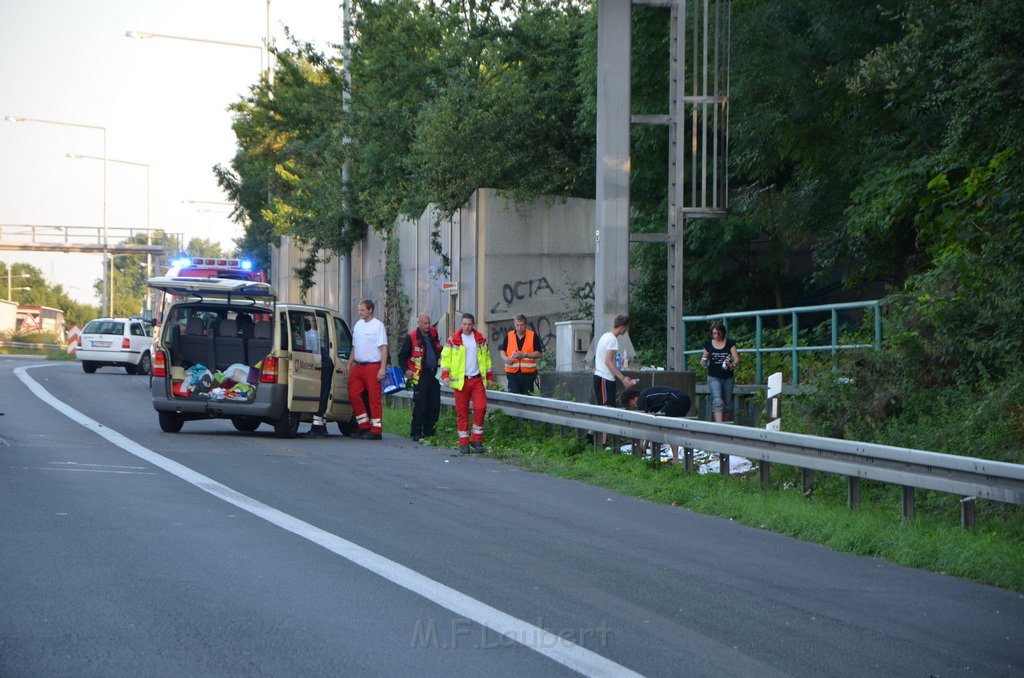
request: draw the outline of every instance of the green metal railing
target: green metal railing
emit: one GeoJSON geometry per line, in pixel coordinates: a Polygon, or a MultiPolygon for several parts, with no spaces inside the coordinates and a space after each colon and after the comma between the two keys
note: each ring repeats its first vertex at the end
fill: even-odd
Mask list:
{"type": "MultiPolygon", "coordinates": [[[[792,384],[799,384],[799,354],[807,352],[830,351],[835,358],[840,350],[871,349],[881,349],[882,333],[881,308],[879,300],[776,309],[697,316],[683,316],[682,324],[683,370],[689,370],[689,359],[691,355],[700,356],[704,349],[687,350],[687,324],[691,323],[721,320],[728,330],[729,319],[739,319],[756,318],[755,348],[737,348],[741,354],[754,353],[756,366],[755,381],[758,385],[764,383],[763,366],[763,355],[770,353],[791,353],[792,384]],[[839,340],[840,327],[839,312],[853,309],[869,309],[873,310],[874,330],[874,342],[869,344],[859,343],[841,344],[839,340]],[[830,312],[831,330],[831,343],[827,345],[799,346],[799,318],[801,314],[818,314],[830,312]],[[763,318],[790,315],[791,333],[791,344],[780,347],[764,347],[763,342],[763,318]]],[[[702,337],[708,333],[702,331],[702,337]]]]}

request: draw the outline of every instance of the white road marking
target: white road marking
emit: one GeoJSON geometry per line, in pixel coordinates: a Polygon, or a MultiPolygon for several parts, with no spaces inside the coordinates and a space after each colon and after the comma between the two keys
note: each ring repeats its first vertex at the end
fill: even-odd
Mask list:
{"type": "Polygon", "coordinates": [[[94,473],[117,474],[144,475],[156,475],[156,473],[151,472],[115,470],[88,468],[64,468],[63,467],[23,467],[27,470],[59,471],[66,472],[94,473]]]}
{"type": "Polygon", "coordinates": [[[50,364],[15,368],[15,375],[41,400],[72,420],[133,455],[219,498],[296,535],[306,539],[394,583],[547,657],[564,666],[587,676],[639,676],[642,675],[553,633],[510,615],[356,544],[242,494],[179,463],[162,456],[86,416],[53,396],[26,372],[33,367],[46,367],[50,364]]]}

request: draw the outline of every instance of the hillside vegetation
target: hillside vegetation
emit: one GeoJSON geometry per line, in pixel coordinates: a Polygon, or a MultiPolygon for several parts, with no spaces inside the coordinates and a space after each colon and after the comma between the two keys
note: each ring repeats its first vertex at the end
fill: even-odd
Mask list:
{"type": "MultiPolygon", "coordinates": [[[[838,373],[822,369],[802,410],[801,428],[819,433],[1021,462],[1024,439],[1024,368],[1020,367],[1022,310],[1024,145],[1024,0],[876,0],[732,0],[730,214],[726,219],[691,223],[686,234],[684,306],[688,314],[785,307],[845,299],[886,299],[884,351],[845,356],[838,373]]],[[[353,0],[351,58],[342,66],[340,53],[320,54],[298,39],[279,53],[274,83],[260,82],[234,107],[239,150],[230,166],[217,168],[223,187],[242,205],[237,217],[247,226],[242,248],[265,258],[269,241],[283,234],[342,253],[371,229],[388,236],[397,216],[417,217],[431,202],[451,213],[479,186],[495,187],[523,200],[542,195],[594,197],[597,3],[577,0],[515,0],[467,3],[462,0],[353,0]]],[[[668,15],[665,9],[637,7],[633,16],[633,112],[665,113],[668,88],[668,15]]],[[[635,285],[631,292],[632,338],[655,361],[664,356],[665,258],[659,245],[638,245],[632,251],[635,285]]],[[[633,130],[632,231],[664,230],[668,145],[663,128],[633,130]]],[[[401,300],[396,276],[388,276],[387,300],[401,300]]],[[[318,261],[313,256],[299,276],[308,281],[318,261]]]]}

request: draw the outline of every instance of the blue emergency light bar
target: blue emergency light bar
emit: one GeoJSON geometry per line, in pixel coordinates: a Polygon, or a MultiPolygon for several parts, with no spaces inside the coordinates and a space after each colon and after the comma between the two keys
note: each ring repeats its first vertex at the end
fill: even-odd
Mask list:
{"type": "Polygon", "coordinates": [[[227,259],[223,258],[189,257],[184,257],[172,261],[172,266],[178,268],[190,268],[215,267],[239,269],[248,271],[253,269],[251,260],[227,259]]]}

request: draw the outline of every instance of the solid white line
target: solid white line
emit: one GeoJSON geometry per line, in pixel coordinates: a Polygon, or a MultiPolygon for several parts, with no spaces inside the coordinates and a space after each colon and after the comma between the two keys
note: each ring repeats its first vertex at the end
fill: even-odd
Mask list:
{"type": "Polygon", "coordinates": [[[68,472],[91,473],[116,474],[141,475],[157,475],[153,472],[135,471],[124,471],[97,469],[81,468],[41,467],[24,467],[28,470],[34,470],[55,471],[68,472]]]}
{"type": "Polygon", "coordinates": [[[49,364],[15,368],[14,373],[38,398],[69,418],[124,450],[185,481],[235,506],[316,544],[398,585],[547,657],[586,676],[637,676],[642,675],[555,634],[499,610],[356,544],[246,496],[179,463],[162,456],[86,416],[53,396],[27,373],[28,368],[49,366],[49,364]]]}

